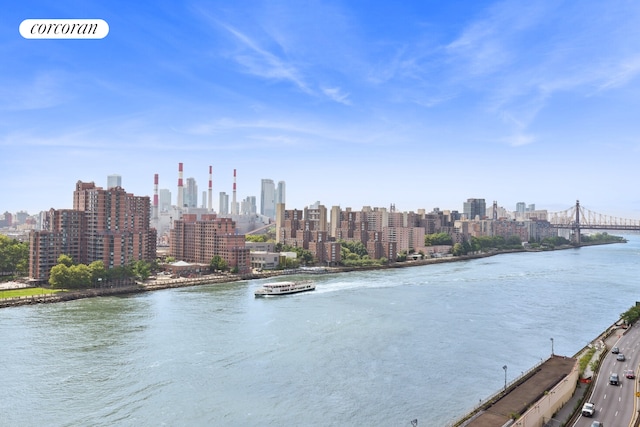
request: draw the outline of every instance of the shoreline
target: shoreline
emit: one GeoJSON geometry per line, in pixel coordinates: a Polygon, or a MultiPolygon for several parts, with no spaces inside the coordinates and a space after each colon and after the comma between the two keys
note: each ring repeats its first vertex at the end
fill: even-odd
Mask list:
{"type": "Polygon", "coordinates": [[[490,257],[503,254],[518,253],[544,252],[569,249],[576,249],[582,247],[618,243],[622,242],[603,242],[597,243],[582,244],[578,246],[567,245],[549,250],[534,250],[526,249],[498,250],[490,252],[458,256],[452,256],[411,261],[397,262],[392,265],[359,267],[322,267],[322,273],[314,273],[310,270],[274,270],[242,275],[236,274],[215,273],[195,278],[167,279],[160,279],[131,286],[114,287],[101,289],[89,289],[51,294],[46,294],[23,297],[17,297],[0,299],[0,308],[49,303],[55,303],[104,296],[127,295],[166,289],[189,287],[210,284],[217,284],[232,283],[240,281],[253,280],[297,274],[332,274],[356,271],[365,271],[404,268],[470,260],[490,257]]]}

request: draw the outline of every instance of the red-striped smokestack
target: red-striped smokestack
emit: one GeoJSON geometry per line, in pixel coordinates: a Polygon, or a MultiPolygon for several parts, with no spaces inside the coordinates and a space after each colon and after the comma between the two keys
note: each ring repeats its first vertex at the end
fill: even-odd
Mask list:
{"type": "Polygon", "coordinates": [[[212,210],[212,167],[210,164],[209,169],[209,177],[208,196],[208,211],[211,212],[212,210]]]}
{"type": "Polygon", "coordinates": [[[238,214],[237,208],[236,195],[236,169],[234,169],[233,174],[233,185],[232,200],[232,204],[231,208],[232,212],[230,212],[234,215],[238,214]]]}
{"type": "Polygon", "coordinates": [[[159,178],[158,174],[154,174],[154,188],[153,209],[153,218],[156,219],[158,218],[158,186],[159,178]]]}
{"type": "Polygon", "coordinates": [[[183,163],[179,163],[179,167],[178,188],[178,192],[177,207],[182,208],[184,204],[183,197],[183,163]]]}

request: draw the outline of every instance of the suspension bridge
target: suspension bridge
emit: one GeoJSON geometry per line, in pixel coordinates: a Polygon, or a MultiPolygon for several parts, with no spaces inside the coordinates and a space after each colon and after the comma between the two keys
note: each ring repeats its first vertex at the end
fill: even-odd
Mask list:
{"type": "Polygon", "coordinates": [[[597,213],[581,206],[578,199],[575,205],[563,211],[558,212],[548,213],[548,221],[555,227],[559,229],[569,229],[573,231],[575,241],[580,244],[580,230],[619,230],[635,232],[640,232],[640,220],[634,219],[625,219],[597,213]]]}

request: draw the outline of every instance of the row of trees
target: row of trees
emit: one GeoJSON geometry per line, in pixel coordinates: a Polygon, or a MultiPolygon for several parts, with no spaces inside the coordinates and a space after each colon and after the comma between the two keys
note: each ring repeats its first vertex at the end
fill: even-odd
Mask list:
{"type": "Polygon", "coordinates": [[[366,248],[362,242],[357,242],[349,241],[351,242],[341,241],[341,261],[342,265],[350,267],[357,266],[367,266],[384,265],[388,263],[388,258],[373,259],[369,256],[366,248]]]}
{"type": "Polygon", "coordinates": [[[494,250],[522,249],[522,242],[519,236],[511,236],[507,238],[500,236],[487,236],[473,237],[460,243],[453,243],[452,236],[446,233],[438,233],[434,234],[429,234],[425,236],[425,246],[446,245],[452,245],[451,253],[455,256],[465,255],[473,252],[494,250]]]}
{"type": "Polygon", "coordinates": [[[278,267],[283,268],[296,268],[302,265],[312,265],[314,262],[314,256],[312,252],[308,250],[295,246],[291,246],[280,243],[275,244],[275,252],[296,252],[296,259],[285,258],[283,266],[282,264],[278,267]]]}
{"type": "Polygon", "coordinates": [[[636,305],[628,309],[628,310],[621,314],[621,318],[626,324],[631,325],[635,323],[639,318],[640,320],[640,306],[636,305]]]}
{"type": "Polygon", "coordinates": [[[102,261],[95,261],[89,264],[74,263],[73,259],[67,255],[61,255],[58,259],[56,265],[50,270],[49,284],[52,288],[79,289],[100,287],[107,284],[118,283],[136,278],[137,279],[144,280],[149,277],[153,268],[157,267],[152,264],[142,260],[136,261],[126,266],[115,267],[107,270],[102,261]]]}
{"type": "Polygon", "coordinates": [[[581,241],[584,243],[606,243],[619,242],[623,242],[625,241],[624,237],[611,235],[606,232],[601,233],[597,233],[592,235],[581,235],[581,241]]]}

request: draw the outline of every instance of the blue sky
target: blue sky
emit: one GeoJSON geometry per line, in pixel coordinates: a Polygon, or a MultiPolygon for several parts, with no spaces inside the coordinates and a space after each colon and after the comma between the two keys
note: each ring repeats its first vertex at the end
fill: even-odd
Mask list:
{"type": "Polygon", "coordinates": [[[399,210],[461,209],[466,198],[485,198],[513,211],[520,200],[554,212],[568,209],[579,199],[584,207],[603,214],[640,219],[637,173],[640,151],[640,3],[631,1],[449,2],[276,1],[96,2],[61,0],[15,2],[0,15],[0,212],[72,207],[72,193],[77,179],[105,186],[107,174],[120,174],[127,192],[153,196],[153,174],[160,174],[160,188],[169,188],[176,199],[177,163],[184,162],[184,178],[195,177],[200,191],[206,191],[209,164],[213,166],[214,209],[219,191],[231,193],[234,167],[237,171],[238,201],[250,195],[259,198],[261,178],[287,181],[287,208],[301,208],[317,201],[331,207],[395,206],[399,210]],[[104,19],[109,25],[109,36],[100,40],[24,40],[17,29],[25,18],[83,18],[104,19]]]}

